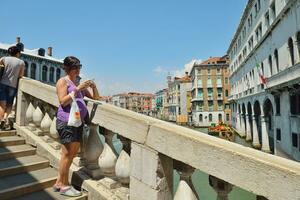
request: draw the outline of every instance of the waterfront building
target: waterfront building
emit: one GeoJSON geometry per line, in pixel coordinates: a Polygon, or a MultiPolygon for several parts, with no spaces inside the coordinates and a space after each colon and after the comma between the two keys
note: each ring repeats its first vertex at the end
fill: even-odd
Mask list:
{"type": "Polygon", "coordinates": [[[134,111],[140,113],[148,115],[150,115],[150,114],[152,110],[152,102],[153,94],[142,93],[132,92],[128,92],[130,93],[125,93],[113,95],[111,99],[112,104],[119,107],[134,111]]]}
{"type": "Polygon", "coordinates": [[[156,116],[154,116],[160,119],[166,120],[166,116],[167,117],[165,112],[166,108],[167,94],[168,89],[167,88],[165,89],[159,90],[159,91],[155,93],[155,108],[156,116]]]}
{"type": "Polygon", "coordinates": [[[179,115],[180,111],[180,82],[177,80],[181,79],[178,77],[174,77],[173,81],[170,80],[170,77],[168,77],[168,120],[174,122],[176,122],[176,117],[179,115]]]}
{"type": "Polygon", "coordinates": [[[179,97],[179,102],[180,108],[179,110],[180,112],[176,119],[176,122],[179,124],[186,124],[189,122],[191,122],[190,117],[189,117],[191,113],[191,87],[192,85],[190,75],[189,77],[188,72],[186,72],[186,75],[180,79],[178,80],[180,84],[179,97]]]}
{"type": "Polygon", "coordinates": [[[0,57],[9,56],[7,51],[9,47],[14,45],[18,46],[21,50],[21,55],[20,59],[22,59],[25,63],[25,76],[34,79],[54,86],[57,80],[65,74],[62,68],[63,64],[63,61],[52,56],[52,47],[48,47],[46,55],[45,49],[41,48],[30,50],[25,48],[23,43],[21,42],[21,38],[17,36],[15,44],[4,44],[0,43],[0,57]]]}
{"type": "Polygon", "coordinates": [[[230,70],[231,94],[230,98],[232,109],[232,113],[233,125],[241,135],[245,135],[247,140],[252,141],[253,146],[267,152],[271,152],[277,155],[286,156],[300,161],[300,108],[299,104],[300,100],[300,91],[299,89],[300,77],[300,0],[289,0],[285,1],[277,0],[249,0],[227,52],[230,56],[230,70]]]}
{"type": "Polygon", "coordinates": [[[227,98],[229,96],[230,90],[228,64],[229,63],[228,56],[221,57],[211,57],[207,60],[199,64],[195,63],[191,71],[192,87],[192,125],[199,127],[205,127],[209,126],[213,123],[224,122],[229,124],[231,123],[230,119],[231,119],[229,106],[227,98]]]}

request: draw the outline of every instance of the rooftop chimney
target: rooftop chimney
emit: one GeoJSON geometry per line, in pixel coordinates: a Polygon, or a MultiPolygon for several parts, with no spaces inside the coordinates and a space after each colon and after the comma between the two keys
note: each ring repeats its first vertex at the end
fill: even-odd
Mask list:
{"type": "Polygon", "coordinates": [[[48,47],[48,51],[47,54],[48,56],[52,56],[52,47],[48,47]]]}
{"type": "Polygon", "coordinates": [[[20,43],[20,37],[16,37],[16,44],[20,43]]]}

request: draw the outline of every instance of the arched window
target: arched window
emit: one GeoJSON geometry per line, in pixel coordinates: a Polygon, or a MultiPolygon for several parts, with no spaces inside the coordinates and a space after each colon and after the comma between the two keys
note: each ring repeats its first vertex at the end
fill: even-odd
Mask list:
{"type": "Polygon", "coordinates": [[[199,122],[202,122],[203,120],[203,115],[201,113],[199,116],[199,122]]]}
{"type": "Polygon", "coordinates": [[[48,70],[47,66],[43,66],[42,69],[42,81],[47,81],[47,76],[48,70]]]}
{"type": "Polygon", "coordinates": [[[261,62],[262,73],[264,76],[264,64],[265,63],[261,62]]]}
{"type": "Polygon", "coordinates": [[[212,114],[209,114],[209,122],[212,122],[212,114]]]}
{"type": "Polygon", "coordinates": [[[54,67],[51,67],[50,69],[50,73],[49,80],[50,82],[54,83],[54,67]]]}
{"type": "MultiPolygon", "coordinates": [[[[300,59],[300,31],[297,33],[297,36],[296,36],[297,37],[297,48],[298,48],[298,56],[299,56],[299,59],[300,59]]],[[[300,60],[299,60],[300,61],[300,60]]]]}
{"type": "Polygon", "coordinates": [[[225,90],[225,96],[228,97],[229,93],[228,95],[228,90],[225,90]]]}
{"type": "Polygon", "coordinates": [[[278,74],[279,71],[279,62],[278,51],[279,50],[275,49],[274,54],[275,63],[277,71],[278,74]]]}
{"type": "Polygon", "coordinates": [[[56,70],[56,81],[58,81],[60,79],[61,75],[61,71],[58,67],[56,70]]]}
{"type": "Polygon", "coordinates": [[[291,38],[289,38],[288,42],[288,46],[289,50],[290,58],[292,66],[295,64],[294,57],[294,52],[293,39],[291,38]]]}
{"type": "Polygon", "coordinates": [[[222,114],[218,114],[218,121],[221,122],[222,122],[222,114]]]}
{"type": "Polygon", "coordinates": [[[25,63],[24,76],[26,76],[27,78],[28,74],[28,64],[25,60],[24,64],[25,63]]]}
{"type": "Polygon", "coordinates": [[[31,64],[30,76],[32,79],[36,79],[36,64],[34,63],[31,64]]]}
{"type": "Polygon", "coordinates": [[[272,66],[272,57],[273,56],[269,55],[268,61],[269,63],[270,75],[271,77],[273,73],[272,66]]]}

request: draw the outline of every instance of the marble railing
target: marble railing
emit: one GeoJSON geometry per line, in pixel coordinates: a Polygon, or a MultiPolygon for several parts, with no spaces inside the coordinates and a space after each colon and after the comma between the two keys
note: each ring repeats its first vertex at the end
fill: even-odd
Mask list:
{"type": "MultiPolygon", "coordinates": [[[[245,147],[189,129],[113,106],[99,101],[87,100],[87,104],[90,114],[91,122],[84,135],[80,153],[80,160],[79,164],[84,172],[94,179],[106,186],[105,188],[110,191],[109,195],[133,199],[177,199],[199,199],[192,181],[191,177],[196,168],[209,175],[209,181],[211,186],[217,193],[220,200],[228,199],[228,195],[233,186],[237,186],[258,195],[258,199],[280,200],[284,199],[295,200],[300,198],[300,163],[281,158],[245,147]],[[173,194],[173,173],[176,169],[180,176],[180,183],[173,194]],[[116,150],[112,140],[115,134],[120,140],[122,145],[121,150],[116,150]]],[[[17,104],[16,125],[25,127],[39,137],[43,138],[49,146],[58,151],[60,146],[57,140],[57,133],[55,127],[55,112],[58,106],[58,102],[54,87],[39,82],[34,80],[22,79],[19,85],[17,104]]],[[[104,196],[108,193],[102,188],[99,192],[104,199],[113,197],[104,196]]]]}

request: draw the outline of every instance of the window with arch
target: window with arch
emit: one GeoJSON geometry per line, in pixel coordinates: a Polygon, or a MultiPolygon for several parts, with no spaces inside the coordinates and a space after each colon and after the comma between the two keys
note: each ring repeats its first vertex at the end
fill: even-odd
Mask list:
{"type": "Polygon", "coordinates": [[[274,54],[275,63],[277,71],[278,74],[279,71],[279,62],[278,51],[279,50],[275,49],[274,54]]]}
{"type": "Polygon", "coordinates": [[[54,67],[52,67],[51,66],[50,71],[49,81],[54,83],[54,67]]]}
{"type": "Polygon", "coordinates": [[[221,122],[222,120],[222,114],[218,114],[218,121],[221,122]]]}
{"type": "Polygon", "coordinates": [[[42,81],[47,81],[47,76],[48,70],[47,66],[44,65],[42,68],[42,81]]]}
{"type": "Polygon", "coordinates": [[[273,72],[272,67],[273,69],[272,62],[272,57],[273,56],[269,55],[268,60],[269,65],[270,75],[271,77],[273,74],[273,72]]]}
{"type": "Polygon", "coordinates": [[[56,70],[56,81],[58,81],[60,79],[61,75],[61,71],[58,67],[56,70]]]}
{"type": "Polygon", "coordinates": [[[201,113],[199,116],[199,122],[202,122],[203,120],[203,115],[201,113]]]}
{"type": "Polygon", "coordinates": [[[227,88],[225,91],[225,95],[227,98],[229,94],[227,88]]]}
{"type": "Polygon", "coordinates": [[[25,60],[24,64],[25,63],[24,76],[28,77],[28,64],[25,60]]]}
{"type": "Polygon", "coordinates": [[[230,120],[230,116],[227,112],[226,117],[226,121],[229,122],[230,120]]]}
{"type": "Polygon", "coordinates": [[[30,76],[32,79],[36,79],[36,64],[34,63],[31,64],[30,76]]]}
{"type": "Polygon", "coordinates": [[[212,114],[209,114],[209,122],[212,122],[212,114]]]}
{"type": "Polygon", "coordinates": [[[295,64],[294,57],[294,52],[293,39],[291,38],[289,38],[288,42],[288,46],[290,57],[291,62],[292,66],[295,64]]]}

